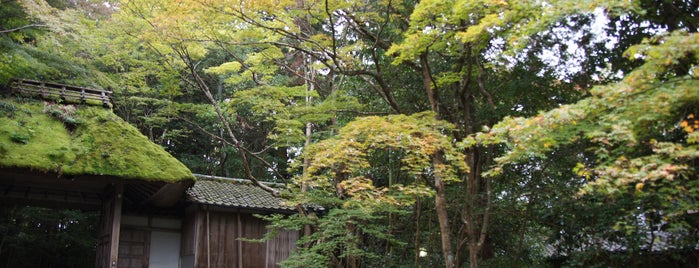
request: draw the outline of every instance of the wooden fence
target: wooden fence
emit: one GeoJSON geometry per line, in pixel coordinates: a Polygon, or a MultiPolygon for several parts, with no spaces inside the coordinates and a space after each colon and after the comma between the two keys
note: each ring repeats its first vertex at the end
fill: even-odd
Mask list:
{"type": "Polygon", "coordinates": [[[112,92],[98,89],[87,88],[61,84],[22,79],[14,79],[9,88],[14,92],[22,93],[41,97],[45,99],[52,99],[75,103],[81,103],[95,105],[101,105],[108,108],[112,107],[111,96],[112,92]]]}

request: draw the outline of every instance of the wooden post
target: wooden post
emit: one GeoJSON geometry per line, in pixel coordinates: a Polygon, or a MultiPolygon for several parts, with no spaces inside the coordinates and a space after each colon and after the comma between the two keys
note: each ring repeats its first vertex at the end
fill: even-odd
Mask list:
{"type": "Polygon", "coordinates": [[[42,82],[40,85],[40,93],[42,97],[47,98],[48,96],[48,92],[46,91],[46,87],[45,83],[42,82]]]}
{"type": "Polygon", "coordinates": [[[237,253],[238,267],[243,267],[243,258],[242,253],[243,251],[242,246],[243,248],[243,243],[241,238],[243,237],[242,232],[242,227],[240,213],[240,209],[236,209],[237,221],[237,244],[238,242],[237,253]]]}
{"type": "Polygon", "coordinates": [[[206,233],[207,253],[207,268],[211,267],[211,260],[210,243],[210,217],[209,208],[210,207],[206,206],[206,233]]]}
{"type": "Polygon", "coordinates": [[[121,214],[123,195],[123,184],[120,183],[107,190],[106,195],[108,197],[104,202],[102,206],[102,213],[101,217],[99,241],[97,246],[96,265],[97,268],[108,268],[117,267],[118,263],[118,255],[120,231],[121,214]]]}
{"type": "Polygon", "coordinates": [[[103,105],[105,108],[109,108],[109,102],[106,94],[103,90],[101,93],[101,96],[103,105]]]}
{"type": "Polygon", "coordinates": [[[111,229],[109,260],[110,267],[117,267],[118,263],[118,253],[119,245],[120,229],[122,212],[123,192],[124,187],[122,183],[117,183],[119,184],[115,185],[114,194],[111,201],[112,202],[111,229]]]}
{"type": "Polygon", "coordinates": [[[18,92],[22,90],[17,90],[15,89],[21,88],[22,84],[22,80],[19,80],[13,79],[12,83],[10,87],[10,90],[11,94],[16,94],[14,93],[18,92]]]}
{"type": "Polygon", "coordinates": [[[66,95],[65,97],[66,92],[66,88],[67,87],[63,86],[62,85],[60,94],[59,99],[63,101],[66,101],[66,95]]]}

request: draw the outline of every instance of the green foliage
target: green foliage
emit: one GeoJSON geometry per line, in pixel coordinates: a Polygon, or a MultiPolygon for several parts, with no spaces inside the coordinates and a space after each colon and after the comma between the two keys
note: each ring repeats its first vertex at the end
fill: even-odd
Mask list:
{"type": "Polygon", "coordinates": [[[388,213],[397,216],[406,214],[419,197],[433,196],[433,190],[424,184],[422,178],[440,174],[446,183],[459,181],[459,174],[467,171],[468,167],[464,165],[465,156],[453,146],[449,137],[443,134],[451,129],[451,124],[434,119],[434,113],[421,113],[409,116],[395,115],[380,117],[375,116],[360,118],[344,126],[334,138],[324,140],[307,148],[304,152],[311,162],[304,174],[295,179],[295,184],[310,188],[306,192],[294,187],[290,203],[321,205],[328,214],[320,217],[311,216],[306,220],[291,219],[297,224],[294,229],[300,229],[302,224],[310,225],[318,231],[301,239],[298,245],[311,245],[302,248],[284,264],[293,267],[312,265],[327,266],[332,263],[343,262],[353,263],[357,261],[370,262],[381,257],[372,252],[364,242],[368,238],[396,246],[403,244],[390,234],[390,227],[382,223],[388,213]],[[374,155],[389,151],[401,152],[399,157],[400,175],[386,180],[385,174],[375,173],[375,165],[381,165],[382,161],[375,161],[374,155]],[[447,160],[443,165],[436,166],[432,165],[431,156],[442,152],[447,160]]]}
{"type": "Polygon", "coordinates": [[[303,182],[310,182],[314,186],[322,186],[325,178],[334,178],[341,174],[346,174],[362,176],[364,170],[370,166],[367,160],[366,156],[374,150],[390,149],[403,150],[405,154],[401,161],[401,169],[411,176],[418,176],[427,173],[440,173],[448,181],[458,181],[458,172],[468,172],[468,167],[464,164],[465,156],[453,147],[448,136],[442,134],[453,128],[449,123],[432,119],[435,116],[431,113],[421,113],[410,116],[396,115],[381,117],[368,117],[360,118],[348,124],[340,130],[337,136],[314,145],[305,152],[311,156],[312,164],[308,168],[310,177],[304,178],[303,182]],[[442,166],[432,166],[431,156],[439,152],[444,153],[448,163],[442,166]]]}
{"type": "MultiPolygon", "coordinates": [[[[694,212],[699,196],[695,190],[699,183],[695,178],[696,169],[695,160],[699,157],[694,116],[699,98],[699,80],[695,71],[698,62],[699,34],[675,32],[654,38],[627,51],[627,56],[643,60],[643,64],[630,73],[620,82],[594,88],[590,97],[573,104],[565,105],[529,118],[507,118],[486,132],[466,139],[465,143],[506,144],[509,150],[497,160],[497,165],[489,171],[489,175],[499,175],[511,165],[532,165],[532,159],[548,157],[551,152],[561,147],[576,146],[578,155],[591,155],[568,167],[584,182],[571,202],[586,204],[591,211],[580,213],[584,215],[598,215],[597,225],[580,226],[570,229],[586,233],[594,233],[608,241],[623,241],[633,248],[642,247],[648,233],[655,231],[651,226],[660,226],[672,235],[680,235],[697,227],[686,221],[694,212]],[[609,209],[609,203],[613,203],[619,208],[609,209]]],[[[680,248],[694,245],[674,240],[680,248]]],[[[576,248],[586,248],[584,244],[576,248]]]]}
{"type": "Polygon", "coordinates": [[[0,33],[0,48],[3,52],[0,56],[0,85],[7,85],[12,78],[19,78],[43,80],[58,82],[69,82],[74,85],[101,87],[110,86],[114,83],[93,65],[91,52],[98,50],[86,47],[90,45],[97,47],[97,41],[92,33],[96,31],[96,18],[86,18],[90,16],[98,16],[98,11],[88,15],[89,11],[68,8],[62,9],[55,8],[44,1],[13,1],[4,1],[0,9],[0,30],[7,30],[11,32],[0,33]]]}
{"type": "Polygon", "coordinates": [[[346,209],[332,208],[323,217],[315,218],[312,222],[313,226],[319,230],[324,230],[301,238],[297,243],[301,247],[298,252],[280,264],[285,267],[329,267],[338,259],[363,259],[367,260],[376,259],[382,257],[366,249],[362,242],[367,237],[372,237],[397,246],[404,246],[406,245],[390,237],[388,225],[378,224],[383,216],[375,213],[368,213],[364,210],[350,208],[346,209]],[[306,244],[312,244],[310,248],[302,248],[306,244]],[[316,241],[323,241],[321,244],[316,241]]]}
{"type": "Polygon", "coordinates": [[[56,210],[32,207],[17,207],[3,206],[0,210],[0,232],[3,238],[0,244],[0,262],[6,267],[94,267],[97,240],[99,225],[99,213],[73,210],[56,210]]]}
{"type": "MultiPolygon", "coordinates": [[[[463,0],[439,1],[420,1],[410,16],[409,26],[403,34],[404,39],[392,44],[387,54],[395,57],[394,65],[418,59],[423,55],[428,55],[432,52],[438,51],[441,55],[455,57],[463,56],[464,45],[478,53],[482,53],[493,45],[492,40],[505,41],[498,49],[500,55],[488,55],[495,58],[488,64],[495,64],[510,61],[514,58],[519,57],[532,45],[545,40],[536,40],[536,35],[549,32],[554,26],[571,17],[592,13],[596,9],[602,9],[612,14],[642,12],[637,1],[572,1],[566,0],[550,1],[545,4],[529,1],[515,1],[485,0],[481,1],[463,0]]],[[[459,73],[446,73],[444,77],[453,77],[459,73]]]]}
{"type": "Polygon", "coordinates": [[[206,73],[219,74],[219,75],[223,74],[232,73],[240,71],[242,64],[238,62],[228,62],[224,63],[219,66],[214,67],[210,67],[206,69],[206,73]]]}

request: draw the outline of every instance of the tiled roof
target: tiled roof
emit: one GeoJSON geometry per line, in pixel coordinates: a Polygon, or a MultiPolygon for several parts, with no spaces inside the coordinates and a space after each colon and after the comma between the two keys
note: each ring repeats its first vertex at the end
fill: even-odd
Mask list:
{"type": "MultiPolygon", "coordinates": [[[[272,194],[258,187],[248,180],[236,179],[195,174],[197,180],[192,188],[187,190],[187,199],[196,203],[239,208],[244,208],[268,210],[275,210],[294,211],[295,207],[285,206],[282,204],[284,200],[282,198],[273,196],[272,194]]],[[[283,185],[277,184],[267,184],[272,187],[279,188],[283,185]]]]}

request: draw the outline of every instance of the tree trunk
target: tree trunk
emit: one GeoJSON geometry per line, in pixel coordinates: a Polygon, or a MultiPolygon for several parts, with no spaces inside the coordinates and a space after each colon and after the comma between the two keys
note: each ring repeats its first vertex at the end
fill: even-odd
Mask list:
{"type": "Polygon", "coordinates": [[[469,262],[470,268],[477,268],[478,266],[478,251],[477,244],[472,242],[469,242],[469,262]]]}
{"type": "MultiPolygon", "coordinates": [[[[442,249],[445,262],[445,267],[450,268],[455,267],[455,263],[451,241],[451,230],[448,221],[448,215],[446,205],[447,202],[445,192],[445,186],[441,176],[437,171],[434,178],[436,194],[435,197],[435,207],[438,219],[441,237],[442,249]]],[[[433,156],[433,166],[438,166],[443,164],[442,155],[440,151],[433,156]]]]}
{"type": "MultiPolygon", "coordinates": [[[[446,191],[442,176],[439,172],[435,172],[434,177],[434,185],[436,193],[435,198],[435,207],[439,224],[442,250],[446,268],[455,268],[455,263],[451,238],[451,232],[446,204],[447,204],[446,191]]],[[[434,86],[435,84],[432,77],[426,52],[420,56],[420,72],[424,86],[430,102],[431,109],[436,115],[439,120],[439,109],[440,105],[437,90],[434,86]]],[[[433,167],[444,165],[443,152],[436,152],[432,157],[433,167]]]]}

